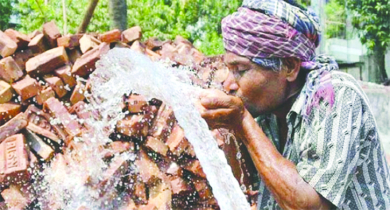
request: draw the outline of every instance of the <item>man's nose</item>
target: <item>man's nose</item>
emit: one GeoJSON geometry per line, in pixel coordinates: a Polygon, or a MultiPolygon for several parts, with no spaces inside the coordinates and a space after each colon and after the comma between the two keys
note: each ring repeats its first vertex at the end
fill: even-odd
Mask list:
{"type": "Polygon", "coordinates": [[[228,76],[226,79],[223,83],[224,90],[229,93],[232,92],[233,92],[237,91],[239,87],[233,74],[230,70],[228,76]]]}

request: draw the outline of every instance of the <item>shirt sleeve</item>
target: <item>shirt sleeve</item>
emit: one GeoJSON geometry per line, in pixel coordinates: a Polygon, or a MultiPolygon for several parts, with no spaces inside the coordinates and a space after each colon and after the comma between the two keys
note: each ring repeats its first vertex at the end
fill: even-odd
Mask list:
{"type": "Polygon", "coordinates": [[[359,93],[348,87],[343,87],[335,90],[335,102],[332,108],[329,108],[330,105],[325,102],[320,103],[319,107],[313,108],[307,120],[303,120],[304,131],[300,133],[300,138],[303,138],[304,143],[300,146],[299,153],[299,160],[297,164],[297,170],[304,180],[308,183],[320,194],[338,208],[340,208],[345,197],[346,191],[354,175],[359,164],[359,156],[369,149],[361,150],[361,139],[365,140],[366,136],[370,129],[365,123],[367,116],[365,109],[364,102],[359,93]]]}

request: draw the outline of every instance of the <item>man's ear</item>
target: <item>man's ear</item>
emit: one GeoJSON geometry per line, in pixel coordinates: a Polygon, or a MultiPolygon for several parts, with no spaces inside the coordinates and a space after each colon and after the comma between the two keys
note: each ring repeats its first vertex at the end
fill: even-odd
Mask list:
{"type": "Polygon", "coordinates": [[[300,59],[299,58],[289,57],[283,59],[283,64],[285,67],[283,70],[285,74],[286,78],[289,82],[292,82],[296,80],[300,71],[301,63],[300,59]]]}

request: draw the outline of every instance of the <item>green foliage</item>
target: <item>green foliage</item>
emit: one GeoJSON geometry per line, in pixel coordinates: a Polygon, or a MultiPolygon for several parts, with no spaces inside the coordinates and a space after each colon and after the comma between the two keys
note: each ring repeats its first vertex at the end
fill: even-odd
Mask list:
{"type": "MultiPolygon", "coordinates": [[[[47,5],[45,5],[44,0],[26,0],[20,2],[17,9],[21,17],[21,24],[19,30],[25,33],[29,33],[37,29],[41,29],[43,24],[49,21],[54,20],[62,33],[64,24],[63,19],[62,1],[58,0],[49,0],[47,5]]],[[[66,0],[67,24],[67,33],[75,33],[80,23],[81,23],[88,4],[88,0],[66,0]]],[[[109,19],[107,6],[108,4],[108,0],[100,0],[88,27],[88,31],[104,32],[109,30],[109,19]]]]}
{"type": "MultiPolygon", "coordinates": [[[[197,48],[207,55],[212,55],[224,53],[221,31],[221,22],[222,18],[234,12],[241,4],[243,0],[223,0],[219,1],[207,0],[127,0],[128,23],[128,27],[139,25],[143,29],[143,38],[153,37],[157,37],[161,39],[174,39],[176,35],[180,35],[192,41],[197,48]]],[[[21,16],[21,23],[20,30],[25,33],[29,33],[39,28],[47,21],[54,20],[63,33],[62,1],[56,0],[49,0],[47,5],[44,5],[44,0],[26,0],[19,3],[18,10],[21,16]]],[[[75,33],[79,24],[80,24],[88,4],[88,0],[66,0],[68,33],[75,33]]],[[[89,25],[87,31],[92,31],[101,32],[110,30],[110,21],[108,11],[108,0],[100,0],[89,25]]]]}
{"type": "Polygon", "coordinates": [[[390,40],[390,1],[386,0],[347,0],[347,8],[353,12],[353,16],[352,23],[355,28],[359,29],[359,34],[361,42],[367,46],[370,50],[374,50],[384,52],[386,49],[390,40]]]}
{"type": "Polygon", "coordinates": [[[8,28],[8,24],[10,20],[10,17],[13,12],[13,9],[12,4],[17,2],[10,0],[0,0],[0,30],[4,30],[8,28]]]}
{"type": "Polygon", "coordinates": [[[347,15],[345,5],[345,0],[330,0],[326,5],[325,9],[326,17],[326,25],[325,36],[328,38],[332,38],[336,37],[341,38],[346,38],[346,21],[347,15]]]}
{"type": "Polygon", "coordinates": [[[150,0],[146,2],[143,0],[128,0],[128,22],[129,26],[139,25],[143,29],[144,37],[150,37],[155,36],[161,39],[174,39],[175,35],[180,35],[192,41],[196,47],[206,54],[211,55],[220,54],[224,52],[221,33],[221,22],[222,18],[234,12],[241,4],[243,0],[219,0],[221,1],[210,0],[150,0]]]}

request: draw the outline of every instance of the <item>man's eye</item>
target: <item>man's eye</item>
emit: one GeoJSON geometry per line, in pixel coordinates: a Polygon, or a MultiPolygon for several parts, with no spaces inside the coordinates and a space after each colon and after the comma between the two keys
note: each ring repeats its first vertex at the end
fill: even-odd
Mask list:
{"type": "Polygon", "coordinates": [[[241,70],[238,70],[238,72],[241,76],[246,73],[249,69],[245,69],[241,70]]]}

